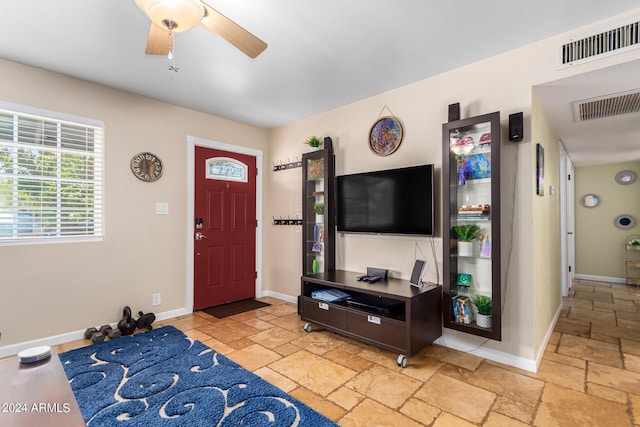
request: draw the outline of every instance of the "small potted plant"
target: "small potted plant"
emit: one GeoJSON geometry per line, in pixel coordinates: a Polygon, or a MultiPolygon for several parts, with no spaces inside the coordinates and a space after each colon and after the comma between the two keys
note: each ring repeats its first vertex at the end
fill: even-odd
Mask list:
{"type": "Polygon", "coordinates": [[[474,224],[464,224],[460,225],[455,225],[451,227],[456,236],[458,241],[458,256],[473,256],[473,241],[478,239],[482,236],[482,231],[478,225],[474,224]]]}
{"type": "Polygon", "coordinates": [[[313,135],[308,138],[304,143],[308,145],[316,150],[318,150],[322,144],[322,141],[317,136],[313,135]]]}
{"type": "Polygon", "coordinates": [[[481,295],[476,295],[474,299],[474,304],[477,309],[476,322],[477,326],[485,328],[490,328],[492,325],[492,300],[490,297],[481,295]]]}
{"type": "Polygon", "coordinates": [[[316,222],[320,223],[324,222],[324,203],[320,202],[318,202],[314,204],[314,211],[316,215],[316,222]]]}

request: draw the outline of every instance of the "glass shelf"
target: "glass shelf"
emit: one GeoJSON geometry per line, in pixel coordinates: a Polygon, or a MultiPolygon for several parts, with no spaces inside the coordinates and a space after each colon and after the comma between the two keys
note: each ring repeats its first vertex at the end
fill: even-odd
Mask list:
{"type": "Polygon", "coordinates": [[[443,124],[443,171],[444,229],[451,231],[443,233],[444,261],[443,308],[443,323],[444,327],[497,340],[501,339],[500,191],[500,121],[499,112],[443,124]],[[485,317],[478,314],[475,304],[482,305],[482,297],[490,300],[490,324],[485,323],[485,317]],[[463,242],[457,242],[458,233],[475,234],[477,239],[471,248],[463,242]],[[479,214],[470,216],[459,215],[466,212],[479,214]]]}
{"type": "Polygon", "coordinates": [[[335,268],[335,231],[334,209],[333,202],[335,163],[331,138],[325,138],[323,143],[324,149],[302,154],[302,173],[303,179],[302,190],[303,230],[302,243],[303,247],[302,266],[302,275],[308,275],[326,272],[335,268]],[[316,214],[316,207],[322,210],[322,214],[316,214]],[[322,221],[319,221],[318,215],[323,215],[322,221]],[[318,204],[322,205],[321,209],[318,204]]]}

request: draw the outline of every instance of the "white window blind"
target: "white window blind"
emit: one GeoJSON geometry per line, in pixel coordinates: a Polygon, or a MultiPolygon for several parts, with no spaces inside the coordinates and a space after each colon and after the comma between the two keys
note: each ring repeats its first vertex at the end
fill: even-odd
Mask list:
{"type": "Polygon", "coordinates": [[[83,240],[101,238],[103,234],[103,189],[102,184],[103,162],[103,126],[71,121],[42,115],[30,114],[0,108],[0,243],[83,240]]]}

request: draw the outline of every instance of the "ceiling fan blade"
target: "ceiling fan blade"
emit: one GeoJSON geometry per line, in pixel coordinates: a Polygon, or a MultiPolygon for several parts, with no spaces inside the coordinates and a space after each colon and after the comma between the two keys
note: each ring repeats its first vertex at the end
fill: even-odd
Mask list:
{"type": "Polygon", "coordinates": [[[167,55],[173,45],[173,32],[169,32],[168,30],[159,27],[153,23],[151,23],[145,51],[146,54],[151,55],[167,55]]]}
{"type": "Polygon", "coordinates": [[[202,24],[211,32],[219,35],[251,58],[255,58],[267,48],[267,43],[266,43],[219,12],[202,2],[206,12],[205,16],[202,20],[202,24]]]}

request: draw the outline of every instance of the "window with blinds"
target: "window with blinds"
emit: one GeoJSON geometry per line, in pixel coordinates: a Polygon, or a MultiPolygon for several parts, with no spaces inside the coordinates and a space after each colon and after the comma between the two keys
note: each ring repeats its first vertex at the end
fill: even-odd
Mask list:
{"type": "Polygon", "coordinates": [[[56,118],[54,113],[48,116],[23,113],[0,108],[0,244],[4,243],[83,240],[101,238],[103,234],[102,178],[103,166],[103,125],[94,121],[75,118],[67,120],[56,118]]]}

